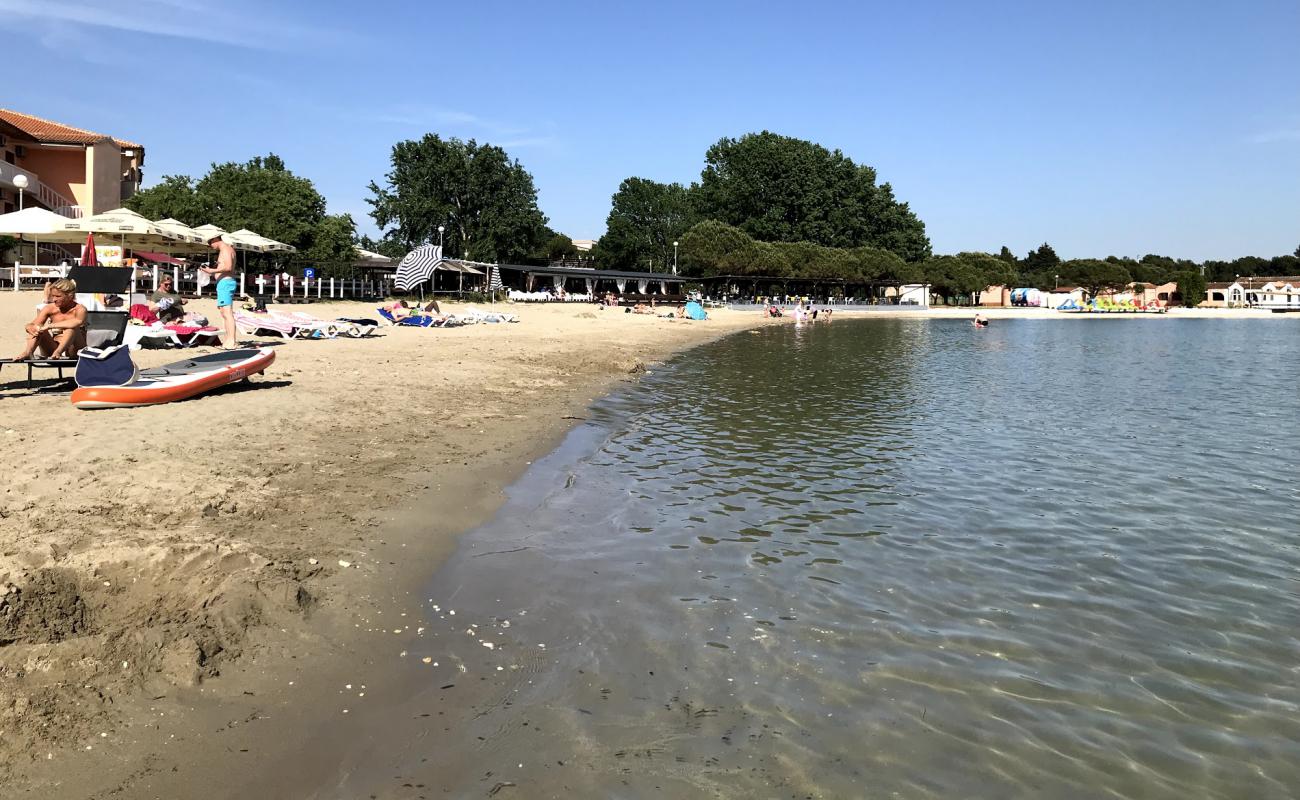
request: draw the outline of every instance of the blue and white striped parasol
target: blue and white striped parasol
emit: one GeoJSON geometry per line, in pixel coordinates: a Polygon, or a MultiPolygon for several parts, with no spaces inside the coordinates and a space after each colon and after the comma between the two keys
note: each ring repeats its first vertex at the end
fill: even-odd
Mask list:
{"type": "Polygon", "coordinates": [[[442,247],[437,245],[427,244],[414,249],[403,258],[399,264],[396,275],[396,288],[401,291],[409,291],[413,288],[431,280],[436,267],[442,260],[442,247]]]}
{"type": "Polygon", "coordinates": [[[503,288],[503,284],[498,266],[493,265],[489,268],[488,289],[491,293],[503,288]]]}

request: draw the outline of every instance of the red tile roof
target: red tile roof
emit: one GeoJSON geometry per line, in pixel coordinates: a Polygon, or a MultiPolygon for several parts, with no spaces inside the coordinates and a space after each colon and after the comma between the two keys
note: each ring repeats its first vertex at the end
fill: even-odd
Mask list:
{"type": "Polygon", "coordinates": [[[31,115],[6,109],[0,108],[0,119],[20,129],[38,141],[44,142],[87,145],[110,139],[120,147],[127,148],[143,149],[143,145],[55,122],[31,115]]]}

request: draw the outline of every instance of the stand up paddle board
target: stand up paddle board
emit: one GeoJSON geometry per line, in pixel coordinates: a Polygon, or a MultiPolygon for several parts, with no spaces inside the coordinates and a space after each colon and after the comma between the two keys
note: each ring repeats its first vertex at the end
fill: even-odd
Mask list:
{"type": "Polygon", "coordinates": [[[269,348],[223,351],[140,371],[135,381],[121,386],[89,386],[76,388],[71,395],[71,404],[80,409],[91,409],[125,407],[160,404],[186,399],[263,372],[275,359],[275,351],[269,348]]]}

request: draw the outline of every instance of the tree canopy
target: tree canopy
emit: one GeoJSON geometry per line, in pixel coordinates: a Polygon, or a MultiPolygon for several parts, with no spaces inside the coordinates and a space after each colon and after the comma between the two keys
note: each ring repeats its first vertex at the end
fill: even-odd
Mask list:
{"type": "Polygon", "coordinates": [[[389,239],[407,251],[421,244],[439,242],[438,226],[445,226],[443,238],[446,252],[479,261],[520,262],[537,250],[547,237],[546,218],[539,209],[533,178],[517,160],[512,161],[503,149],[493,145],[442,137],[431,133],[418,140],[400,141],[392,147],[391,170],[385,177],[385,186],[370,182],[372,218],[389,239]]]}
{"type": "Polygon", "coordinates": [[[125,205],[151,219],[170,217],[192,226],[210,223],[229,231],[247,228],[272,239],[293,245],[299,252],[291,261],[308,262],[329,273],[338,273],[349,267],[354,259],[355,224],[349,215],[327,215],[325,200],[310,181],[291,172],[279,156],[268,153],[243,163],[229,162],[213,165],[207,174],[196,182],[187,175],[165,175],[159,184],[136,193],[125,205]]]}
{"type": "Polygon", "coordinates": [[[672,262],[674,241],[679,241],[692,225],[695,217],[688,189],[677,183],[666,184],[632,176],[623,181],[614,195],[605,233],[600,240],[602,265],[608,268],[625,269],[646,269],[650,261],[666,266],[672,262]]]}
{"type": "Polygon", "coordinates": [[[856,164],[837,150],[831,151],[814,143],[765,131],[735,139],[723,138],[709,148],[697,193],[697,210],[702,218],[714,219],[736,227],[760,242],[809,242],[829,247],[846,248],[869,246],[893,252],[905,260],[918,261],[930,256],[930,243],[924,225],[906,205],[895,200],[890,183],[877,184],[874,168],[856,164]]]}

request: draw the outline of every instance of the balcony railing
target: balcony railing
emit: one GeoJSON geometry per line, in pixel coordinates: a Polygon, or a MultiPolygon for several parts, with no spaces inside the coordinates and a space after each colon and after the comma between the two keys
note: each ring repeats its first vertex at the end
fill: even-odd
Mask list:
{"type": "Polygon", "coordinates": [[[82,210],[76,203],[43,183],[37,175],[7,162],[0,162],[0,185],[17,190],[13,180],[19,175],[27,176],[28,186],[22,190],[24,194],[56,213],[73,218],[82,217],[82,210]]]}

